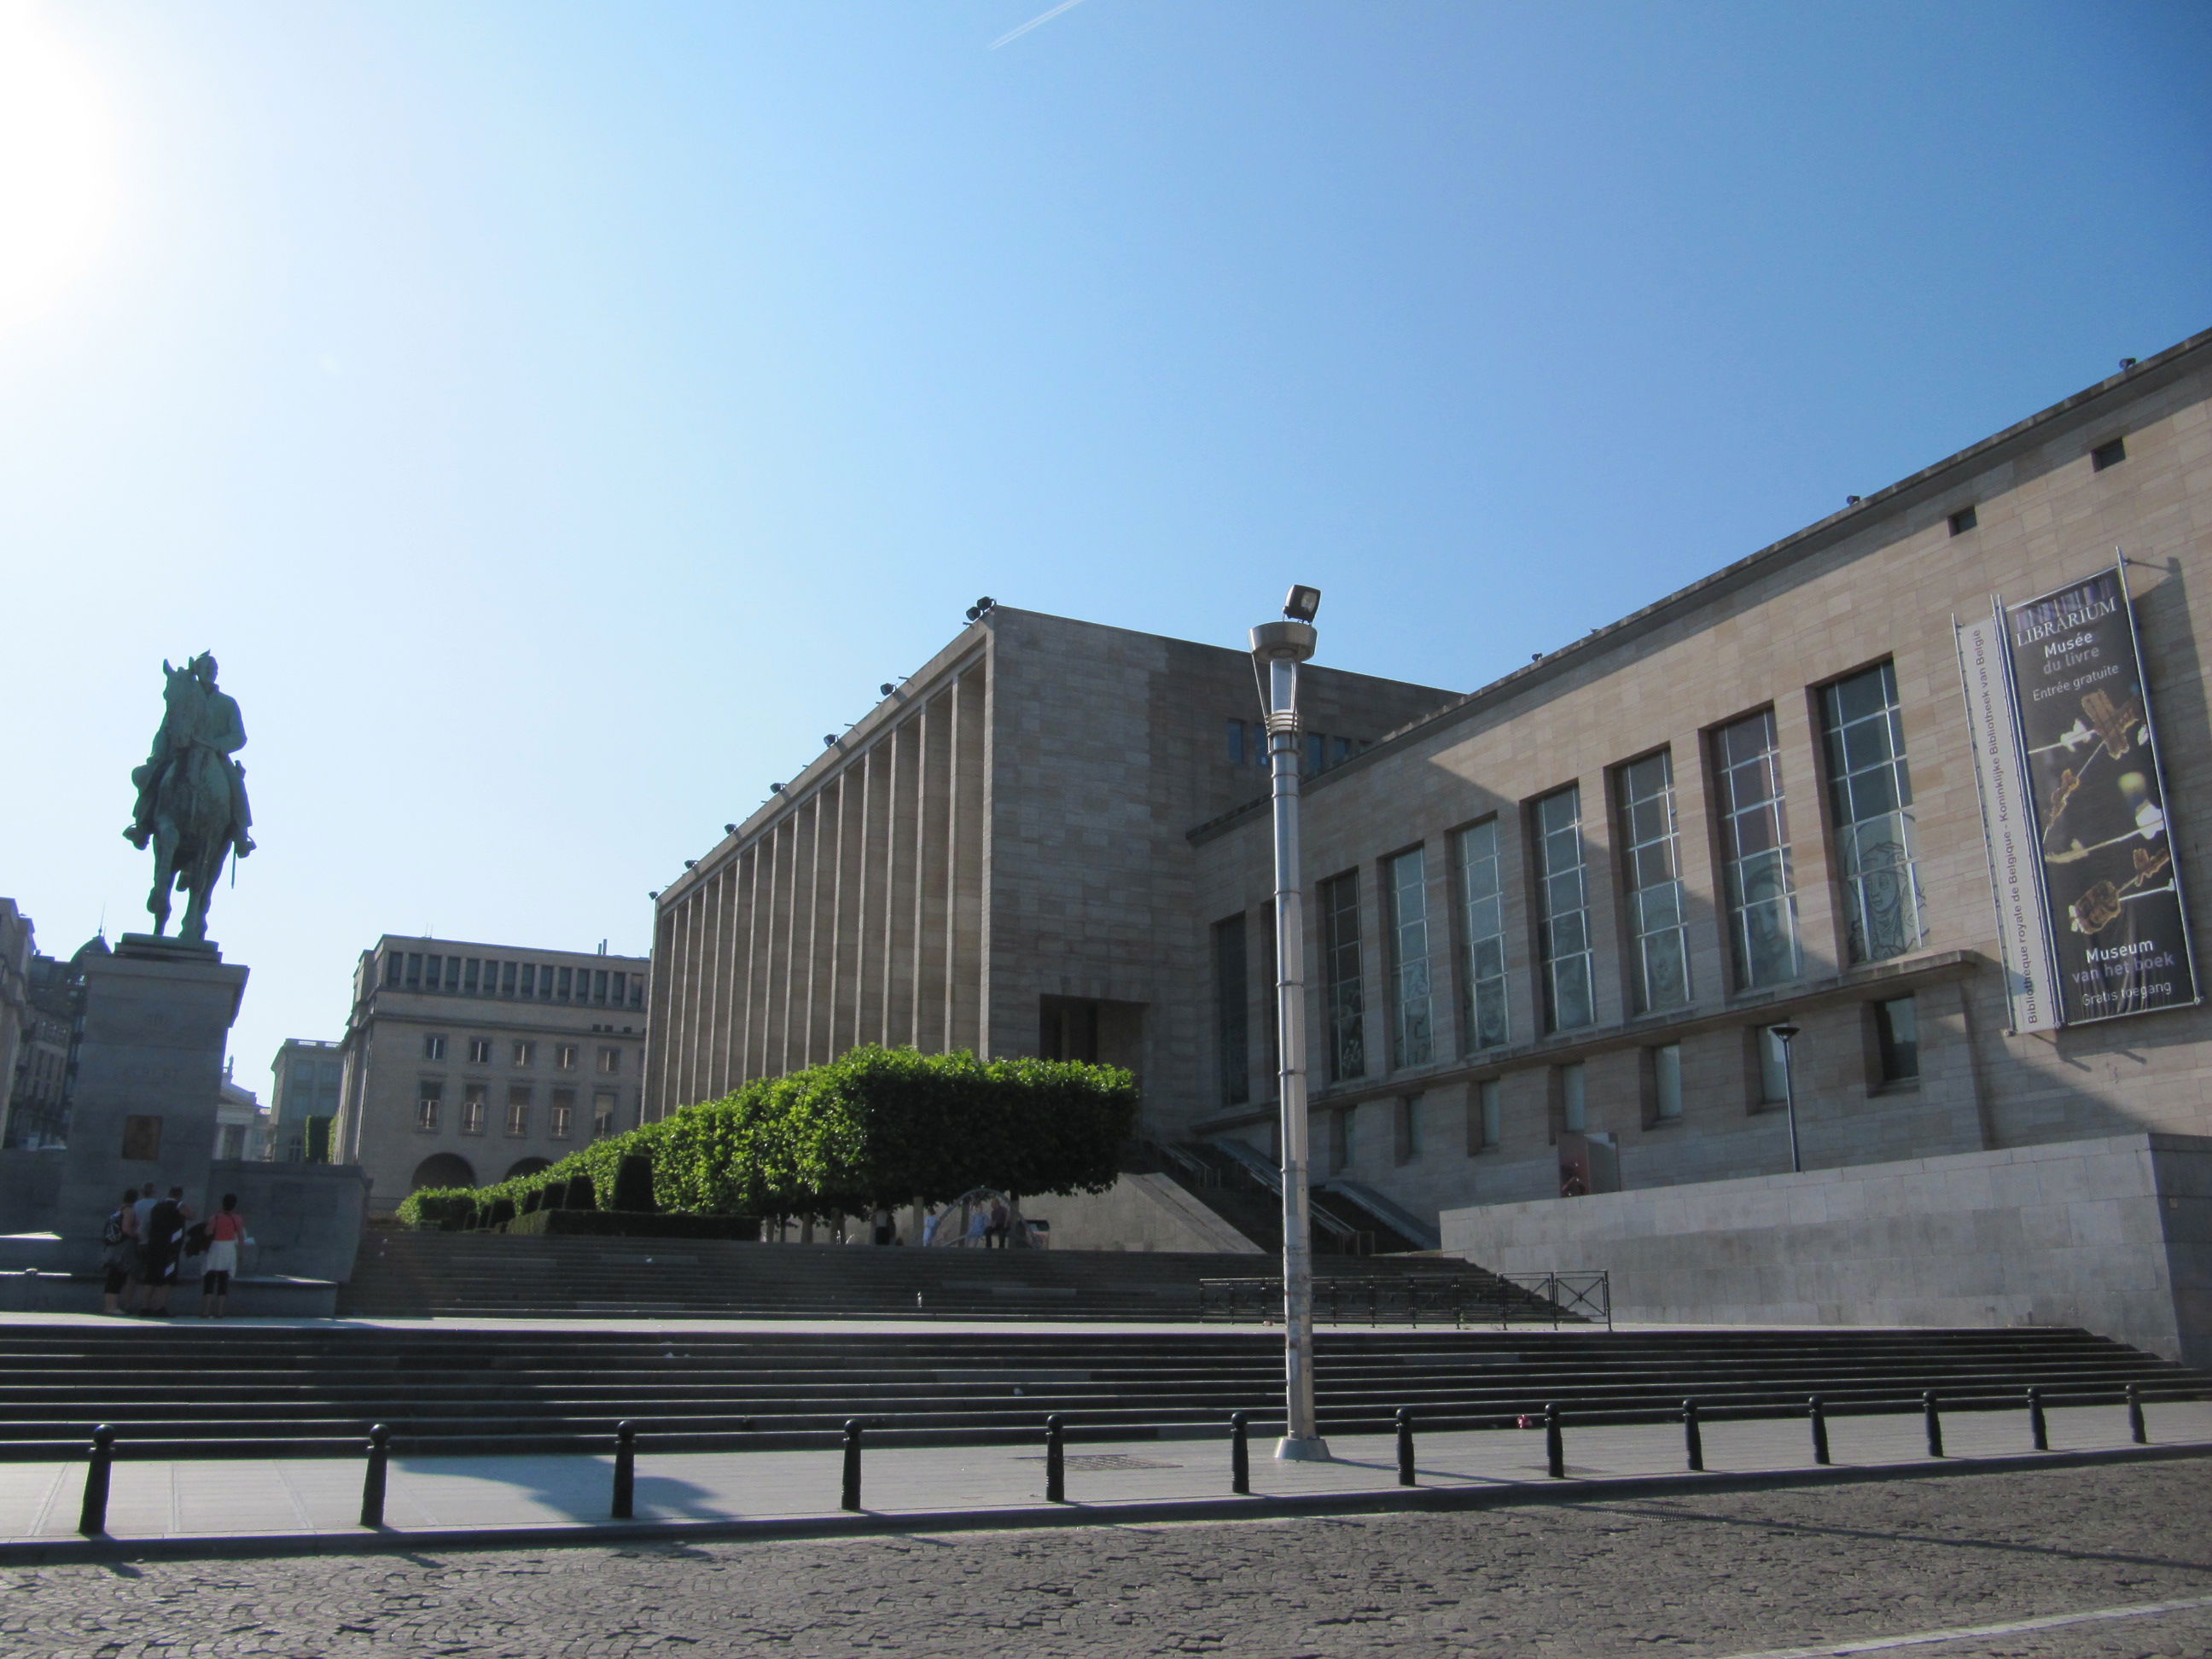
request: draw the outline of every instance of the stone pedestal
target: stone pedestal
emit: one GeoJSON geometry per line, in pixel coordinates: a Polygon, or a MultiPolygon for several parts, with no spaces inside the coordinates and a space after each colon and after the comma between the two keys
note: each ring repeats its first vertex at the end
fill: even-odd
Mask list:
{"type": "Polygon", "coordinates": [[[98,1259],[100,1227],[126,1186],[156,1182],[164,1194],[171,1185],[184,1187],[188,1201],[206,1213],[211,1195],[206,1190],[216,1138],[218,1106],[228,1034],[239,1010],[248,969],[224,963],[216,946],[126,933],[111,956],[87,963],[85,1020],[64,1165],[52,1222],[72,1268],[98,1259]]]}

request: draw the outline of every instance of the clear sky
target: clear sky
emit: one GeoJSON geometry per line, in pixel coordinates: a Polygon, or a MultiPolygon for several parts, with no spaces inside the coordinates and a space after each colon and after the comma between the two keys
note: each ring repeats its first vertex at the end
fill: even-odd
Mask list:
{"type": "Polygon", "coordinates": [[[253,975],[233,1052],[257,1089],[280,1038],[341,1035],[355,954],[386,930],[557,948],[647,948],[647,896],[947,638],[975,598],[1236,646],[1294,579],[1322,586],[1323,661],[1467,690],[2212,324],[2212,9],[2201,3],[1504,4],[1462,0],[1086,0],[996,46],[1050,0],[570,4],[550,0],[96,0],[0,4],[0,878],[53,951],[141,927],[150,862],[119,838],[159,708],[161,662],[213,648],[244,711],[260,851],[217,899],[214,934],[253,975]]]}

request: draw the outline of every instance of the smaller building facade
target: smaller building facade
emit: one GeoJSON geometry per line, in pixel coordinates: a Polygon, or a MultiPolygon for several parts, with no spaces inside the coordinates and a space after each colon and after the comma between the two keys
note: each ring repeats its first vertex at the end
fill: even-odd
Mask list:
{"type": "MultiPolygon", "coordinates": [[[[0,1064],[0,1079],[9,1085],[4,1128],[0,1130],[0,1148],[35,1150],[66,1145],[77,1056],[84,1022],[85,962],[107,954],[106,941],[95,936],[66,962],[37,953],[29,921],[15,913],[21,927],[15,939],[24,951],[19,972],[9,973],[12,994],[0,994],[0,1026],[14,1019],[15,1047],[12,1058],[0,1064]]],[[[0,945],[0,958],[8,955],[8,947],[0,945]]]]}
{"type": "Polygon", "coordinates": [[[231,1062],[227,1061],[218,1100],[216,1138],[212,1155],[217,1160],[264,1162],[270,1158],[269,1112],[260,1103],[255,1092],[235,1082],[231,1062]]]}
{"type": "Polygon", "coordinates": [[[33,948],[33,925],[12,899],[0,898],[0,1081],[9,1085],[11,1103],[21,1051],[31,1016],[28,992],[28,968],[33,948]]]}
{"type": "Polygon", "coordinates": [[[647,960],[641,958],[388,935],[360,957],[343,1052],[334,1160],[359,1164],[371,1181],[370,1212],[388,1214],[407,1194],[423,1187],[485,1184],[542,1168],[586,1144],[637,1126],[645,1041],[647,960]]]}
{"type": "Polygon", "coordinates": [[[272,1063],[272,1090],[270,1114],[270,1156],[280,1162],[331,1162],[331,1133],[342,1096],[343,1051],[339,1042],[296,1038],[285,1040],[272,1063]]]}

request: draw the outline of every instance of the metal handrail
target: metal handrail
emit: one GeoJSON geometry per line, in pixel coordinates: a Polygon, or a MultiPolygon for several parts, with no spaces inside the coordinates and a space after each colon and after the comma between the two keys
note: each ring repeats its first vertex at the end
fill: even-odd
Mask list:
{"type": "MultiPolygon", "coordinates": [[[[1530,1275],[1507,1275],[1416,1273],[1382,1277],[1326,1274],[1315,1279],[1315,1316],[1333,1322],[1431,1322],[1461,1328],[1472,1324],[1601,1324],[1612,1328],[1609,1273],[1596,1270],[1530,1275]]],[[[1200,1279],[1200,1317],[1274,1322],[1281,1313],[1282,1283],[1279,1276],[1200,1279]]]]}

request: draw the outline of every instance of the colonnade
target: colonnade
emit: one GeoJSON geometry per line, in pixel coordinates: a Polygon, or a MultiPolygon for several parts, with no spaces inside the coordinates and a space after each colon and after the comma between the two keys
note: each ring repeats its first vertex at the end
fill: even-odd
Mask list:
{"type": "Polygon", "coordinates": [[[983,1048],[989,722],[988,659],[980,654],[902,696],[902,712],[844,740],[852,752],[795,783],[769,821],[701,865],[662,900],[656,926],[648,1040],[646,1118],[820,1062],[866,1042],[933,1051],[983,1048]]]}

